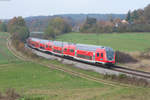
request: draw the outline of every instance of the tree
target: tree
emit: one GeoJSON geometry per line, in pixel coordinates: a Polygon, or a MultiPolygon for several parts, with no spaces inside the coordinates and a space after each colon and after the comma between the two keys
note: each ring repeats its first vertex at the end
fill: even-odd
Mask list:
{"type": "Polygon", "coordinates": [[[129,10],[127,14],[126,20],[130,23],[131,23],[131,19],[132,21],[131,16],[131,11],[129,10]]]}
{"type": "Polygon", "coordinates": [[[133,21],[138,19],[139,17],[137,10],[134,10],[132,13],[132,19],[133,21]]]}
{"type": "Polygon", "coordinates": [[[45,35],[50,37],[55,38],[57,34],[58,35],[66,33],[71,32],[72,28],[70,24],[69,26],[69,22],[68,24],[67,20],[64,19],[59,17],[58,17],[51,19],[48,26],[45,30],[45,35]]]}
{"type": "Polygon", "coordinates": [[[13,37],[15,39],[17,39],[23,42],[29,37],[29,31],[27,27],[21,26],[14,32],[13,37]]]}
{"type": "Polygon", "coordinates": [[[29,36],[29,31],[27,27],[23,18],[21,17],[15,17],[9,21],[8,26],[8,30],[12,35],[12,37],[14,40],[18,40],[24,42],[29,36]]]}
{"type": "Polygon", "coordinates": [[[5,23],[4,22],[0,22],[0,32],[7,32],[7,27],[5,23]]]}
{"type": "Polygon", "coordinates": [[[94,32],[95,34],[96,30],[97,24],[96,26],[97,22],[96,18],[87,17],[86,20],[82,26],[81,24],[80,31],[81,32],[87,32],[89,33],[92,32],[90,33],[94,32]]]}
{"type": "Polygon", "coordinates": [[[149,23],[150,25],[150,3],[148,6],[144,8],[144,16],[147,21],[147,23],[149,23]]]}
{"type": "Polygon", "coordinates": [[[88,17],[88,15],[85,23],[85,24],[89,24],[90,26],[95,25],[97,21],[96,18],[88,17]]]}
{"type": "Polygon", "coordinates": [[[49,27],[45,30],[45,38],[48,39],[50,37],[54,39],[56,38],[56,33],[54,32],[54,28],[53,30],[51,26],[47,26],[49,27]]]}

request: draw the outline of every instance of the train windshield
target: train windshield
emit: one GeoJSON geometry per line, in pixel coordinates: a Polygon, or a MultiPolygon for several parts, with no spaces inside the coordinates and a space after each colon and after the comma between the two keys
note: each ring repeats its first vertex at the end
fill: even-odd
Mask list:
{"type": "Polygon", "coordinates": [[[111,48],[106,48],[106,51],[107,59],[111,61],[114,60],[114,50],[111,48]]]}

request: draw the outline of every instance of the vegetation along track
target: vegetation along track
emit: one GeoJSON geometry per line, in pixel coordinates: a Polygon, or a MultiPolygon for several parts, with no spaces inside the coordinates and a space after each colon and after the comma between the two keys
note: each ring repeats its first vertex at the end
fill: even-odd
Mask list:
{"type": "Polygon", "coordinates": [[[16,51],[14,47],[12,46],[10,36],[7,40],[7,46],[9,50],[10,50],[13,55],[14,53],[14,57],[15,56],[19,59],[25,61],[30,61],[31,62],[41,64],[39,65],[50,67],[48,68],[59,70],[70,74],[76,76],[89,80],[96,82],[106,84],[104,85],[114,86],[112,87],[121,86],[128,87],[131,85],[121,84],[118,85],[118,83],[114,82],[107,81],[102,79],[96,78],[86,74],[84,74],[80,72],[70,70],[66,68],[62,68],[62,67],[58,65],[58,66],[52,64],[48,64],[40,63],[38,61],[31,59],[30,59],[22,54],[16,51]]]}
{"type": "Polygon", "coordinates": [[[142,78],[150,80],[150,73],[148,72],[141,71],[127,68],[119,66],[114,65],[112,69],[113,70],[124,73],[130,74],[135,76],[142,77],[142,78]]]}

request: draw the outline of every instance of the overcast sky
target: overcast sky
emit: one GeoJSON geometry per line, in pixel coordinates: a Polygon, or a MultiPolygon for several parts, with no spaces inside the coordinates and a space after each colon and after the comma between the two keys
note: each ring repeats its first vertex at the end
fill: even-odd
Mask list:
{"type": "Polygon", "coordinates": [[[25,17],[30,16],[45,15],[64,14],[73,13],[71,14],[83,13],[87,14],[88,13],[127,13],[128,9],[132,10],[140,8],[144,8],[146,5],[150,4],[150,0],[0,0],[0,19],[6,19],[11,18],[15,16],[21,16],[25,17]]]}

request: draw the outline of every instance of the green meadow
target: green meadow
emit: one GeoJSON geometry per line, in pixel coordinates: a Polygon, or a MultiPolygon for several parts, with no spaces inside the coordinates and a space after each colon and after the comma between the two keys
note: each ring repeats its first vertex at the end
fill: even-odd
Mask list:
{"type": "Polygon", "coordinates": [[[114,48],[116,50],[124,51],[128,52],[141,51],[147,50],[145,49],[150,48],[150,33],[119,33],[107,34],[109,33],[100,34],[88,33],[90,34],[84,33],[67,33],[69,34],[65,34],[57,37],[56,40],[63,41],[71,42],[75,43],[90,44],[95,45],[108,46],[114,48]]]}

